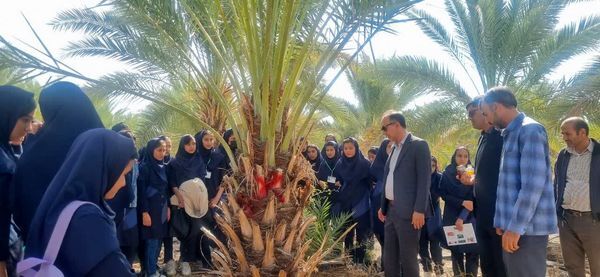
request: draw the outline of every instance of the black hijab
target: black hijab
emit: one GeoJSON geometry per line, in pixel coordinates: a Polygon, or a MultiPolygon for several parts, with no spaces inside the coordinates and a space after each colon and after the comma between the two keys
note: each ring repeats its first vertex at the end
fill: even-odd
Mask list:
{"type": "MultiPolygon", "coordinates": [[[[135,147],[131,139],[126,138],[112,131],[103,129],[94,129],[83,133],[75,140],[66,157],[64,162],[49,186],[32,221],[27,241],[27,257],[42,257],[55,225],[62,210],[70,203],[75,200],[91,202],[101,208],[103,213],[110,217],[115,215],[103,198],[119,178],[129,161],[135,158],[136,152],[135,147]]],[[[82,265],[93,265],[98,263],[110,249],[100,249],[112,243],[97,242],[99,249],[88,249],[78,262],[82,265]]]]}
{"type": "Polygon", "coordinates": [[[377,181],[381,181],[383,178],[384,170],[388,157],[387,148],[388,144],[389,146],[390,140],[386,138],[382,142],[377,152],[375,159],[370,167],[370,172],[372,177],[373,176],[377,181]]]}
{"type": "Polygon", "coordinates": [[[34,142],[28,144],[18,163],[17,171],[14,179],[16,198],[15,222],[26,232],[44,193],[65,159],[66,155],[74,140],[82,133],[91,129],[104,127],[91,101],[80,88],[70,82],[58,82],[42,90],[39,99],[40,108],[44,121],[44,125],[39,131],[34,142]]]}
{"type": "Polygon", "coordinates": [[[355,138],[350,138],[351,142],[354,146],[356,150],[355,155],[349,158],[344,153],[340,158],[338,167],[338,172],[342,178],[346,182],[359,181],[364,179],[368,177],[370,165],[370,162],[365,158],[360,150],[358,143],[355,138]]]}
{"type": "Polygon", "coordinates": [[[14,156],[13,149],[9,142],[11,134],[19,118],[28,114],[35,110],[36,105],[33,94],[14,86],[0,86],[0,169],[0,173],[9,173],[13,174],[16,168],[16,157],[14,156]]]}
{"type": "Polygon", "coordinates": [[[307,155],[307,160],[311,163],[313,171],[318,171],[320,166],[322,162],[322,158],[319,150],[317,146],[313,144],[311,144],[307,146],[307,153],[308,151],[308,149],[311,148],[315,149],[317,155],[316,159],[312,160],[308,157],[308,153],[307,155]]]}
{"type": "Polygon", "coordinates": [[[332,141],[327,141],[329,142],[325,143],[321,151],[321,158],[322,156],[324,162],[332,169],[334,168],[336,164],[340,157],[340,148],[336,142],[332,141]],[[326,150],[327,146],[332,146],[335,150],[335,155],[333,158],[329,158],[326,153],[326,150]]]}
{"type": "Polygon", "coordinates": [[[164,140],[160,138],[155,138],[150,140],[149,140],[145,148],[144,160],[141,166],[147,166],[154,171],[166,182],[167,180],[166,170],[164,160],[156,160],[153,153],[155,149],[161,146],[161,142],[164,142],[164,140]]]}
{"type": "Polygon", "coordinates": [[[212,172],[217,170],[225,158],[223,154],[220,153],[213,148],[209,149],[205,148],[201,140],[209,133],[207,130],[202,130],[194,136],[196,140],[197,146],[197,153],[202,159],[205,164],[207,169],[212,172]]]}
{"type": "Polygon", "coordinates": [[[455,150],[451,158],[451,162],[445,169],[443,173],[449,181],[450,181],[454,184],[461,185],[460,180],[456,179],[457,173],[457,168],[458,164],[456,162],[456,157],[457,153],[459,150],[463,150],[467,151],[469,158],[467,164],[467,165],[471,165],[470,156],[470,152],[464,147],[460,147],[456,149],[455,150]]]}
{"type": "MultiPolygon", "coordinates": [[[[203,160],[200,156],[195,153],[188,153],[185,149],[185,145],[189,144],[194,138],[191,134],[187,134],[181,137],[177,153],[175,158],[169,165],[173,171],[172,173],[176,183],[175,185],[178,186],[182,183],[188,180],[195,178],[199,178],[204,179],[206,172],[206,166],[203,160]]],[[[197,142],[197,147],[199,147],[197,142]]]]}

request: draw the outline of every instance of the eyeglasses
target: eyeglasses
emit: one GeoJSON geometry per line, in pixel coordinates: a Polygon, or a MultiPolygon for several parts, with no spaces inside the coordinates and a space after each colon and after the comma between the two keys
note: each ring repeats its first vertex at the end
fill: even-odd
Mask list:
{"type": "Polygon", "coordinates": [[[397,122],[391,122],[387,124],[383,126],[382,125],[381,131],[385,132],[386,130],[387,132],[387,127],[388,127],[393,124],[397,122]]]}

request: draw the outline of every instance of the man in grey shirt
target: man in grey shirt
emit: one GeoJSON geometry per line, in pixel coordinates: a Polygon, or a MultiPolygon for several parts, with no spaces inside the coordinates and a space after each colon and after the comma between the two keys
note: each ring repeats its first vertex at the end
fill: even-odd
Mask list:
{"type": "Polygon", "coordinates": [[[394,276],[419,277],[418,255],[420,230],[425,223],[425,215],[431,212],[429,208],[429,195],[431,179],[431,155],[427,142],[413,135],[406,130],[406,122],[404,116],[398,112],[390,111],[383,115],[381,122],[383,131],[393,145],[393,149],[384,168],[384,186],[382,196],[381,208],[378,212],[379,219],[384,222],[384,251],[385,277],[394,276]]]}
{"type": "Polygon", "coordinates": [[[561,125],[561,133],[567,145],[559,154],[555,167],[555,194],[557,198],[556,204],[559,220],[560,241],[566,268],[570,277],[586,277],[585,256],[588,257],[592,276],[600,276],[600,221],[600,170],[600,145],[594,140],[589,138],[589,127],[584,119],[577,117],[565,119],[561,125]]]}

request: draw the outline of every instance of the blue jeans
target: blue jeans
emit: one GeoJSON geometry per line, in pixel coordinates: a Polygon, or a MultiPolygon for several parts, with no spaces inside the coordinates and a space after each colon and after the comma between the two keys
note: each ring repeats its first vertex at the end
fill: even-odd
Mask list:
{"type": "Polygon", "coordinates": [[[148,239],[146,240],[145,259],[145,269],[147,274],[150,275],[156,273],[157,269],[158,256],[159,256],[161,244],[162,240],[158,239],[148,239]]]}

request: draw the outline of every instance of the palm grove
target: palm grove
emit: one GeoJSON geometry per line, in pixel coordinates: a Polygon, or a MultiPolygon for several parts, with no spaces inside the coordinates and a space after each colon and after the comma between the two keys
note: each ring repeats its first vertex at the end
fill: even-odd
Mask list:
{"type": "MultiPolygon", "coordinates": [[[[390,109],[405,110],[412,132],[430,141],[432,152],[445,157],[457,144],[474,143],[476,136],[467,122],[463,107],[471,100],[470,90],[481,94],[493,86],[504,85],[514,88],[522,110],[540,120],[555,135],[550,142],[555,153],[561,146],[558,137],[558,124],[561,119],[574,115],[586,116],[592,124],[592,136],[597,135],[600,103],[600,54],[571,78],[556,81],[549,78],[561,64],[583,53],[598,53],[600,42],[600,15],[574,19],[565,24],[559,24],[560,15],[574,0],[516,0],[444,1],[444,11],[451,25],[418,6],[419,0],[324,1],[258,0],[249,1],[128,0],[124,1],[103,1],[95,8],[62,11],[50,24],[58,31],[83,32],[84,39],[70,42],[62,54],[67,57],[102,57],[123,62],[129,69],[90,79],[64,63],[44,47],[39,51],[21,48],[0,35],[0,66],[4,69],[2,82],[36,84],[42,75],[51,74],[53,80],[68,77],[83,80],[99,97],[97,104],[107,107],[117,102],[146,100],[150,103],[139,115],[125,117],[140,126],[138,136],[144,139],[163,134],[178,136],[191,130],[206,129],[219,133],[231,126],[239,142],[241,158],[232,162],[236,173],[223,184],[238,194],[252,197],[253,216],[247,216],[234,199],[223,209],[230,214],[218,222],[230,241],[230,248],[222,244],[214,254],[220,271],[233,273],[310,275],[338,244],[344,230],[342,223],[329,221],[312,206],[312,214],[303,212],[309,204],[311,188],[299,188],[298,183],[309,183],[314,177],[308,164],[298,156],[300,136],[320,141],[327,130],[335,130],[339,135],[356,135],[363,145],[377,144],[381,139],[377,124],[383,112],[390,109]],[[426,36],[444,50],[453,66],[448,66],[446,58],[427,56],[398,56],[379,61],[367,54],[370,41],[379,32],[393,32],[392,26],[402,27],[403,21],[413,21],[426,36]],[[346,74],[358,103],[354,105],[327,94],[332,85],[341,74],[346,74]],[[255,197],[261,182],[257,175],[273,176],[283,171],[283,186],[265,198],[255,197]],[[414,102],[424,96],[434,100],[415,107],[414,102]],[[335,71],[333,80],[325,81],[325,73],[335,71]],[[456,76],[467,76],[466,82],[456,76]]],[[[118,111],[104,115],[106,121],[123,117],[118,111]]]]}

